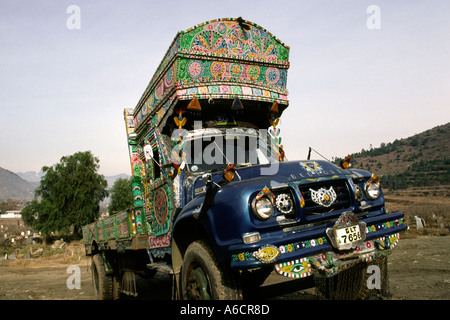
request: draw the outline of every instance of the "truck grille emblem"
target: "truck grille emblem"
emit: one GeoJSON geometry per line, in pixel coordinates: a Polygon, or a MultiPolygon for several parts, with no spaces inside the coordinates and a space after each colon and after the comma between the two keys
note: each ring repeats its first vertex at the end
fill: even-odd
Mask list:
{"type": "Polygon", "coordinates": [[[333,188],[333,187],[328,188],[330,189],[320,188],[320,189],[316,191],[312,189],[310,189],[311,193],[311,197],[312,201],[324,207],[328,207],[330,206],[336,201],[337,197],[336,193],[333,188]]]}

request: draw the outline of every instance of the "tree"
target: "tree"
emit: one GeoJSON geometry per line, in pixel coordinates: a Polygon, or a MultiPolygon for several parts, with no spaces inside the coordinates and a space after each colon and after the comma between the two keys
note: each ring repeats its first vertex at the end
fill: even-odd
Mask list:
{"type": "Polygon", "coordinates": [[[131,179],[119,178],[115,182],[113,186],[110,191],[111,199],[108,209],[109,214],[120,211],[125,210],[133,206],[133,199],[131,179]]]}
{"type": "Polygon", "coordinates": [[[97,173],[99,166],[99,159],[94,157],[90,151],[79,152],[69,156],[62,157],[59,163],[50,167],[44,166],[42,169],[45,175],[41,180],[39,186],[35,191],[35,199],[24,208],[22,212],[25,223],[47,235],[52,231],[57,231],[68,232],[72,226],[75,233],[79,234],[82,226],[91,222],[99,216],[99,203],[108,196],[107,187],[107,182],[104,178],[104,176],[97,173]]]}

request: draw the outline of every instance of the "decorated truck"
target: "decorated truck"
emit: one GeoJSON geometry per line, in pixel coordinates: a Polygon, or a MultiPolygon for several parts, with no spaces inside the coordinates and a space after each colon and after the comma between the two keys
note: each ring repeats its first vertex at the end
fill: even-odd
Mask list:
{"type": "MultiPolygon", "coordinates": [[[[284,150],[278,124],[283,111],[288,107],[287,76],[290,48],[261,26],[245,20],[228,18],[209,21],[177,34],[136,106],[124,111],[132,178],[133,207],[82,227],[86,254],[92,256],[92,275],[95,292],[100,299],[116,299],[122,294],[136,295],[136,275],[152,277],[158,271],[172,275],[172,297],[176,299],[245,299],[270,276],[275,278],[314,279],[314,284],[326,298],[363,298],[367,289],[368,266],[376,265],[382,276],[386,271],[386,258],[398,242],[400,232],[406,229],[402,212],[389,213],[385,206],[379,178],[369,172],[351,168],[348,156],[338,166],[325,160],[288,160],[284,150]]],[[[291,132],[301,132],[299,127],[291,132]]]]}

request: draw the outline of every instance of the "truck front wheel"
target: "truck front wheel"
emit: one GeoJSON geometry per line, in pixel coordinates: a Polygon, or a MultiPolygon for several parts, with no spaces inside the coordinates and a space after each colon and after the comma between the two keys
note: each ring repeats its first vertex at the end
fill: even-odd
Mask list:
{"type": "Polygon", "coordinates": [[[233,300],[242,299],[242,291],[237,280],[237,276],[232,271],[229,267],[221,266],[217,261],[210,247],[207,242],[203,240],[199,240],[190,244],[185,253],[183,261],[183,265],[181,271],[181,287],[183,300],[233,300]]]}

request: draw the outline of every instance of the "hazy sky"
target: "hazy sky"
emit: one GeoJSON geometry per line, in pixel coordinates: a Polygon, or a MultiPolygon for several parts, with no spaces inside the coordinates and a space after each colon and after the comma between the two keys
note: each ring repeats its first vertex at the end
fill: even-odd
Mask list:
{"type": "Polygon", "coordinates": [[[266,1],[262,0],[156,1],[87,1],[75,0],[31,1],[0,0],[0,167],[16,172],[35,171],[58,162],[62,156],[89,150],[100,159],[100,174],[111,175],[130,172],[122,109],[135,106],[177,32],[211,19],[241,16],[265,28],[291,47],[288,85],[290,105],[283,115],[280,124],[284,147],[289,160],[306,158],[309,145],[326,157],[341,156],[409,136],[450,121],[450,1],[366,1],[362,0],[348,1],[266,1]],[[80,10],[79,29],[68,29],[73,11],[66,12],[70,5],[76,5],[80,10]]]}

